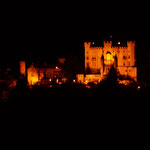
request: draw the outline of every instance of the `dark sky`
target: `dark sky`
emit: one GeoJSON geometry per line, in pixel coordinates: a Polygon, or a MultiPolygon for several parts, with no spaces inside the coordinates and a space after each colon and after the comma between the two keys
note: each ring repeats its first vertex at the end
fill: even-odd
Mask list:
{"type": "Polygon", "coordinates": [[[90,40],[102,40],[107,39],[111,34],[114,40],[136,40],[137,44],[137,51],[138,57],[141,50],[144,51],[148,51],[149,34],[149,30],[148,15],[145,13],[141,13],[141,5],[133,4],[133,5],[126,3],[127,4],[113,5],[109,4],[93,5],[90,2],[88,6],[84,4],[76,3],[69,4],[64,2],[61,4],[26,4],[22,4],[21,7],[12,7],[4,16],[4,20],[2,34],[2,45],[1,49],[2,53],[1,57],[1,61],[3,60],[12,62],[20,59],[24,59],[31,60],[35,58],[48,59],[55,60],[56,57],[67,56],[73,52],[73,55],[79,56],[83,50],[83,42],[90,40]]]}

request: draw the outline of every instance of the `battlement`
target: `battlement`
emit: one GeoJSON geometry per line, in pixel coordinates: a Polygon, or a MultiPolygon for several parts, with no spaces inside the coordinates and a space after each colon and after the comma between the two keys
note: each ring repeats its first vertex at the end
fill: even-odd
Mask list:
{"type": "Polygon", "coordinates": [[[112,43],[112,41],[108,40],[110,41],[104,41],[104,43],[112,43]]]}
{"type": "Polygon", "coordinates": [[[91,46],[91,42],[84,42],[84,47],[90,47],[91,46]]]}
{"type": "Polygon", "coordinates": [[[127,41],[127,47],[130,48],[134,48],[135,46],[135,41],[127,41]]]}
{"type": "Polygon", "coordinates": [[[104,41],[103,43],[104,47],[112,47],[112,41],[104,41]]]}
{"type": "Polygon", "coordinates": [[[114,43],[110,40],[108,41],[103,41],[103,46],[99,46],[94,42],[84,42],[84,47],[90,48],[91,47],[109,47],[113,48],[111,47],[116,48],[120,48],[121,49],[129,47],[135,47],[135,41],[127,41],[127,43],[126,44],[121,42],[120,43],[119,45],[118,43],[120,42],[115,43],[117,44],[114,43]]]}
{"type": "Polygon", "coordinates": [[[127,41],[127,45],[128,43],[131,44],[135,44],[135,41],[127,41]]]}

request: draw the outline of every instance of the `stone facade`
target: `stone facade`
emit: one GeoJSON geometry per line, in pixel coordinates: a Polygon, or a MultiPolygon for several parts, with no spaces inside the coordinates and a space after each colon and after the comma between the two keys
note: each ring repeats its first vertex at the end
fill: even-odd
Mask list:
{"type": "Polygon", "coordinates": [[[104,45],[99,47],[94,45],[96,44],[93,42],[86,42],[84,43],[85,53],[85,72],[86,74],[84,78],[82,78],[82,80],[79,78],[78,77],[82,75],[77,75],[77,78],[78,82],[83,82],[83,84],[86,80],[88,82],[95,81],[99,82],[107,76],[112,66],[114,67],[119,74],[125,77],[129,77],[135,80],[136,82],[137,78],[137,68],[135,65],[135,41],[127,41],[127,42],[126,46],[121,44],[121,42],[118,42],[117,45],[114,46],[112,42],[113,41],[104,41],[103,44],[104,45]],[[97,76],[95,75],[96,73],[97,75],[97,76]]]}

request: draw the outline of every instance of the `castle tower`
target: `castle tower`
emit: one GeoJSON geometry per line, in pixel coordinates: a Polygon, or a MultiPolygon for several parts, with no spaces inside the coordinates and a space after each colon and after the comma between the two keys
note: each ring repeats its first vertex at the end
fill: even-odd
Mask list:
{"type": "Polygon", "coordinates": [[[20,75],[26,77],[26,65],[25,61],[20,61],[20,75]]]}
{"type": "Polygon", "coordinates": [[[27,77],[28,83],[29,85],[33,85],[38,82],[38,81],[39,77],[38,79],[39,76],[37,67],[36,69],[33,63],[31,65],[27,70],[27,77]]]}
{"type": "Polygon", "coordinates": [[[128,58],[130,55],[130,66],[135,66],[135,41],[127,41],[128,51],[128,58]]]}
{"type": "Polygon", "coordinates": [[[105,51],[107,48],[108,51],[111,50],[112,46],[112,41],[105,41],[103,42],[104,48],[105,51]]]}

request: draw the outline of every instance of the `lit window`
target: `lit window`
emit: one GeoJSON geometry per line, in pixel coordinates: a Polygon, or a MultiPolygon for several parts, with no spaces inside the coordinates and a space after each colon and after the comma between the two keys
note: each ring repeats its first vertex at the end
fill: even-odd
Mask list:
{"type": "Polygon", "coordinates": [[[123,56],[124,61],[126,58],[126,56],[123,56]]]}
{"type": "Polygon", "coordinates": [[[141,87],[139,86],[137,88],[139,91],[141,87]]]}
{"type": "Polygon", "coordinates": [[[106,57],[108,57],[105,59],[109,60],[112,60],[112,55],[109,53],[108,52],[106,57]]]}
{"type": "Polygon", "coordinates": [[[118,45],[120,45],[120,42],[118,42],[118,45]]]}

